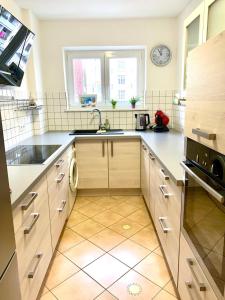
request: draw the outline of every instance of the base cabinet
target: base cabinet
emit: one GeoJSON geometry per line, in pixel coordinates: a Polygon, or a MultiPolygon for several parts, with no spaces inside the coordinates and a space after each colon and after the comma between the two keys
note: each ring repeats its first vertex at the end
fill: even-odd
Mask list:
{"type": "Polygon", "coordinates": [[[17,255],[18,259],[18,269],[22,300],[36,300],[57,243],[65,223],[68,213],[67,207],[68,203],[69,171],[68,173],[69,162],[68,158],[69,148],[59,159],[39,181],[27,194],[21,202],[13,211],[13,216],[17,255]]]}
{"type": "Polygon", "coordinates": [[[218,299],[214,293],[210,285],[198,263],[190,247],[182,234],[181,233],[180,244],[179,272],[178,289],[181,299],[182,300],[214,300],[218,299]]]}

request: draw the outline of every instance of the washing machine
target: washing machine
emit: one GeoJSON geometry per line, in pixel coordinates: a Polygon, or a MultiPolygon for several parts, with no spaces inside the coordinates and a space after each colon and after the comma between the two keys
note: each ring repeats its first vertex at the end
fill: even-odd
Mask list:
{"type": "Polygon", "coordinates": [[[70,153],[69,170],[69,206],[68,204],[69,214],[70,214],[73,208],[75,201],[77,193],[78,177],[78,169],[76,159],[76,152],[74,144],[72,147],[71,155],[70,153]]]}

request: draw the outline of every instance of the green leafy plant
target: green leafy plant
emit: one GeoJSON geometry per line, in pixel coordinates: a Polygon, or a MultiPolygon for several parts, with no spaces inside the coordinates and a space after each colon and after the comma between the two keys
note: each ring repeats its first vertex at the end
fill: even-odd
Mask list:
{"type": "Polygon", "coordinates": [[[129,101],[131,104],[134,109],[136,104],[140,99],[137,97],[132,97],[129,101]]]}
{"type": "Polygon", "coordinates": [[[112,99],[111,102],[113,108],[115,109],[117,102],[116,100],[112,99]]]}

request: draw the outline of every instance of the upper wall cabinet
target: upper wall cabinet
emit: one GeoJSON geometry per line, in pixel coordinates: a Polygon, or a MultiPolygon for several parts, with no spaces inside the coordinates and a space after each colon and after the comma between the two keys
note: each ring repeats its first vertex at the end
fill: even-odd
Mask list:
{"type": "Polygon", "coordinates": [[[203,34],[204,14],[204,3],[203,3],[197,7],[191,14],[188,18],[185,19],[184,26],[184,34],[183,32],[184,40],[184,53],[183,58],[184,56],[183,67],[183,85],[184,91],[186,88],[186,64],[188,53],[199,45],[202,44],[203,40],[203,34]]]}
{"type": "Polygon", "coordinates": [[[204,42],[213,37],[214,37],[221,32],[225,30],[225,0],[205,0],[205,14],[204,23],[203,40],[204,42]]]}
{"type": "Polygon", "coordinates": [[[182,81],[183,83],[183,90],[186,90],[186,78],[187,72],[186,67],[187,57],[189,52],[209,39],[216,36],[220,33],[225,30],[225,0],[203,0],[201,4],[186,18],[184,22],[183,35],[183,72],[182,71],[183,77],[182,81]]]}

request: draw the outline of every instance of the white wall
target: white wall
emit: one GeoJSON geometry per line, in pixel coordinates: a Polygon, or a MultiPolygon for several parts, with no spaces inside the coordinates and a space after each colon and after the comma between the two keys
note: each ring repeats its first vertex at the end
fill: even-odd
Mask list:
{"type": "Polygon", "coordinates": [[[63,61],[62,48],[66,46],[96,46],[141,45],[146,45],[148,50],[147,56],[147,90],[171,90],[176,88],[176,74],[177,52],[177,18],[169,18],[167,19],[149,19],[115,20],[86,20],[82,21],[66,20],[40,21],[42,52],[42,60],[43,74],[44,90],[48,92],[63,91],[65,90],[63,70],[63,61]],[[150,61],[150,50],[154,45],[164,43],[171,48],[173,56],[171,63],[165,67],[156,67],[150,61]]]}

